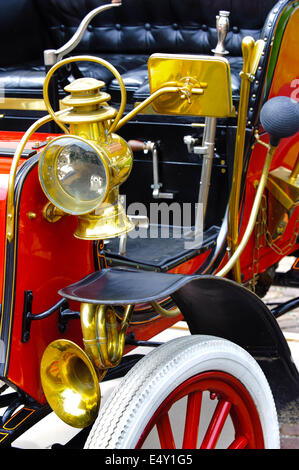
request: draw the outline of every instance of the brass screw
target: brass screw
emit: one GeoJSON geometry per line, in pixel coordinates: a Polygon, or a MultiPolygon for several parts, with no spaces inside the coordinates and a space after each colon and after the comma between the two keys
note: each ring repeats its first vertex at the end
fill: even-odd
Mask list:
{"type": "Polygon", "coordinates": [[[37,214],[31,211],[27,213],[27,217],[32,220],[33,218],[34,220],[37,216],[37,214]]]}

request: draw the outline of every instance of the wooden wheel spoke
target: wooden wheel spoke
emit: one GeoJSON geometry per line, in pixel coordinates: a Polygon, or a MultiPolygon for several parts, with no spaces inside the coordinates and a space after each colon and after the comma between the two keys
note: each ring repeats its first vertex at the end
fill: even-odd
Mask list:
{"type": "Polygon", "coordinates": [[[240,436],[236,438],[228,448],[229,449],[243,449],[247,446],[248,442],[248,439],[244,436],[240,436]]]}
{"type": "Polygon", "coordinates": [[[201,449],[214,449],[216,445],[219,438],[228,415],[231,407],[231,403],[221,399],[218,403],[211,420],[201,445],[201,449]]]}
{"type": "Polygon", "coordinates": [[[161,446],[162,449],[175,449],[175,443],[173,435],[170,421],[168,413],[164,413],[159,419],[156,424],[157,429],[161,446]]]}
{"type": "Polygon", "coordinates": [[[201,410],[202,396],[202,392],[195,392],[188,395],[185,423],[183,442],[183,449],[195,449],[197,445],[198,433],[200,417],[201,410]]]}

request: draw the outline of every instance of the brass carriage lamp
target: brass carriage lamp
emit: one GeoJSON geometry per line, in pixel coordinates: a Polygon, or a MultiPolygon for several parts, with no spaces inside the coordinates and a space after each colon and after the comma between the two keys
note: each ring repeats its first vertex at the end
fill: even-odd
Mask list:
{"type": "Polygon", "coordinates": [[[46,146],[41,155],[39,165],[39,177],[41,186],[49,201],[57,208],[56,213],[73,215],[78,216],[78,225],[74,234],[77,238],[86,239],[104,239],[114,237],[132,230],[134,226],[126,215],[124,209],[119,201],[119,187],[128,177],[131,171],[133,159],[132,152],[128,145],[120,136],[109,132],[111,121],[117,113],[115,109],[109,106],[110,95],[102,91],[103,82],[90,78],[83,78],[74,81],[64,89],[71,94],[62,99],[62,105],[69,109],[59,118],[61,122],[69,125],[70,134],[60,136],[54,139],[46,146]]]}

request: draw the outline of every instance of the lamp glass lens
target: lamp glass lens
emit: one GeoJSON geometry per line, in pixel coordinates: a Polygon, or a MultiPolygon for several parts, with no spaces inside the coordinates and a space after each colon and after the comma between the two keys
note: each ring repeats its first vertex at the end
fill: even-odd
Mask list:
{"type": "Polygon", "coordinates": [[[63,136],[55,139],[49,144],[42,153],[39,164],[39,177],[41,185],[48,199],[57,207],[68,213],[76,215],[87,213],[93,210],[105,199],[108,189],[110,176],[109,169],[105,159],[105,155],[101,148],[97,149],[87,141],[74,136],[63,136]]]}
{"type": "Polygon", "coordinates": [[[58,150],[56,160],[56,173],[58,181],[65,192],[75,199],[89,201],[101,198],[105,195],[107,184],[107,178],[105,168],[97,152],[87,143],[78,140],[70,139],[70,143],[64,142],[64,146],[58,150]]]}

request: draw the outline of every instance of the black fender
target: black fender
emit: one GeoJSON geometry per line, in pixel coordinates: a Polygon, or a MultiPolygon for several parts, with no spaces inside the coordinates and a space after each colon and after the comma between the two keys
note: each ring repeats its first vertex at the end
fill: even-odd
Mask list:
{"type": "Polygon", "coordinates": [[[203,334],[217,336],[231,341],[239,345],[249,352],[258,362],[266,375],[274,396],[278,409],[299,397],[299,373],[292,359],[290,350],[275,317],[261,299],[246,288],[230,280],[214,276],[173,274],[115,267],[103,269],[87,276],[78,282],[58,291],[62,297],[79,302],[113,305],[126,305],[162,299],[171,296],[179,308],[190,329],[191,334],[203,334]]]}
{"type": "Polygon", "coordinates": [[[220,337],[231,341],[239,345],[250,353],[257,361],[263,370],[268,380],[278,409],[283,409],[299,397],[299,373],[292,359],[291,352],[284,336],[274,316],[262,300],[252,292],[236,283],[227,279],[213,276],[197,276],[173,293],[172,297],[181,311],[189,327],[191,334],[205,334],[220,337]]]}

